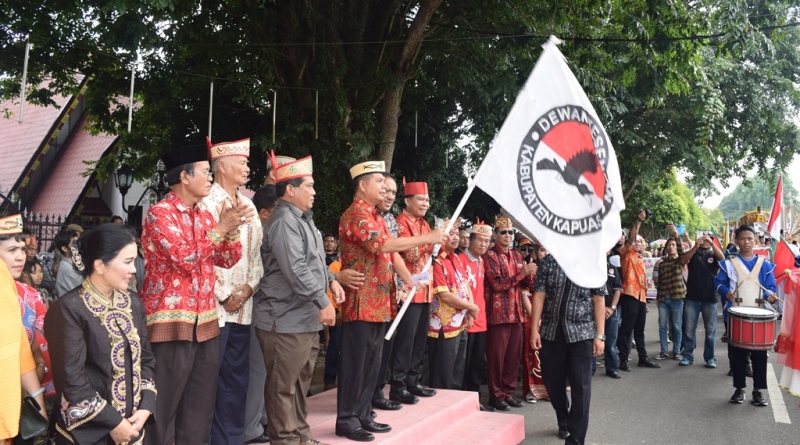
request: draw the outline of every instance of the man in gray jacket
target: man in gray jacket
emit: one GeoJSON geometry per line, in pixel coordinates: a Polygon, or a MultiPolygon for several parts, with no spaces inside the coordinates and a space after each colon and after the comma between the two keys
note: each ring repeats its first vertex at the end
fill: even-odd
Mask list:
{"type": "Polygon", "coordinates": [[[266,225],[265,241],[262,246],[262,257],[264,264],[264,276],[259,285],[265,296],[264,304],[258,306],[254,315],[257,336],[261,345],[267,370],[267,382],[265,390],[266,411],[269,419],[268,432],[272,444],[287,445],[317,445],[306,420],[307,412],[306,399],[319,349],[318,331],[325,325],[332,326],[335,322],[335,311],[327,295],[329,287],[338,303],[344,300],[344,292],[326,265],[322,239],[313,221],[312,208],[315,196],[311,156],[279,166],[273,161],[276,177],[276,191],[278,202],[266,225]]]}

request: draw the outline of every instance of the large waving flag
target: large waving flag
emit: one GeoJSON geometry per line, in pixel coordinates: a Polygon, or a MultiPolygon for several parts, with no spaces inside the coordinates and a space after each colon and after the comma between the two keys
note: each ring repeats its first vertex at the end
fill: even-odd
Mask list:
{"type": "Polygon", "coordinates": [[[781,222],[781,214],[783,206],[782,176],[781,174],[777,184],[767,229],[771,236],[776,242],[780,239],[781,222]]]}
{"type": "Polygon", "coordinates": [[[544,245],[574,283],[584,287],[603,287],[607,281],[606,254],[621,237],[620,212],[624,207],[619,168],[614,149],[591,103],[556,46],[561,41],[551,36],[543,52],[494,141],[474,180],[477,185],[490,195],[544,245]]]}

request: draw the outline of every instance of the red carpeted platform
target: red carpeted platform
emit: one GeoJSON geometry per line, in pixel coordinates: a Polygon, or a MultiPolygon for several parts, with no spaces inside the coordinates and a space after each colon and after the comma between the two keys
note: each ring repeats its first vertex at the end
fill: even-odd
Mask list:
{"type": "MultiPolygon", "coordinates": [[[[523,415],[480,412],[478,394],[473,392],[446,390],[438,390],[438,394],[431,398],[421,398],[419,403],[412,405],[406,405],[399,411],[386,411],[376,410],[378,416],[375,421],[392,425],[392,432],[381,434],[375,434],[375,440],[370,444],[395,445],[455,444],[466,445],[515,445],[523,441],[525,432],[523,415]]],[[[308,399],[309,412],[308,421],[316,440],[334,445],[354,445],[358,443],[335,435],[336,403],[336,389],[313,396],[308,399]]]]}

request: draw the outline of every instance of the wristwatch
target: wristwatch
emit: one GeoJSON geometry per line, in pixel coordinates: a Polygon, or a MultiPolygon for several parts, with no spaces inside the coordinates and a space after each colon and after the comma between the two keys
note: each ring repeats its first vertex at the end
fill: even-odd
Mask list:
{"type": "Polygon", "coordinates": [[[594,338],[599,339],[605,342],[606,338],[607,337],[603,334],[596,334],[594,338]]]}
{"type": "Polygon", "coordinates": [[[614,312],[615,311],[617,310],[617,306],[616,305],[612,305],[611,308],[614,312]]]}

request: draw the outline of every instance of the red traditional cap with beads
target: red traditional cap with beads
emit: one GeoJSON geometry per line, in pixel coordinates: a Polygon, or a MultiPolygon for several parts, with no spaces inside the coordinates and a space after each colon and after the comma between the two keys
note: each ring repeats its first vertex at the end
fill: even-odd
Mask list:
{"type": "Polygon", "coordinates": [[[0,219],[0,235],[11,235],[18,234],[22,233],[23,227],[23,222],[22,218],[20,214],[16,214],[0,219]]]}
{"type": "Polygon", "coordinates": [[[427,182],[412,182],[406,183],[405,177],[403,177],[404,196],[410,196],[420,194],[428,195],[428,191],[427,182]]]}
{"type": "Polygon", "coordinates": [[[250,149],[250,139],[248,138],[231,142],[224,142],[213,144],[212,143],[209,137],[206,137],[206,142],[209,149],[209,160],[212,161],[219,158],[227,156],[243,156],[249,159],[250,149]]]}
{"type": "Polygon", "coordinates": [[[487,224],[479,219],[476,219],[476,223],[472,227],[471,233],[480,236],[491,237],[492,233],[492,227],[487,224]]]}
{"type": "Polygon", "coordinates": [[[273,169],[275,171],[276,183],[278,183],[301,177],[312,176],[313,172],[312,157],[310,156],[280,165],[273,151],[272,150],[269,154],[273,169]]]}

